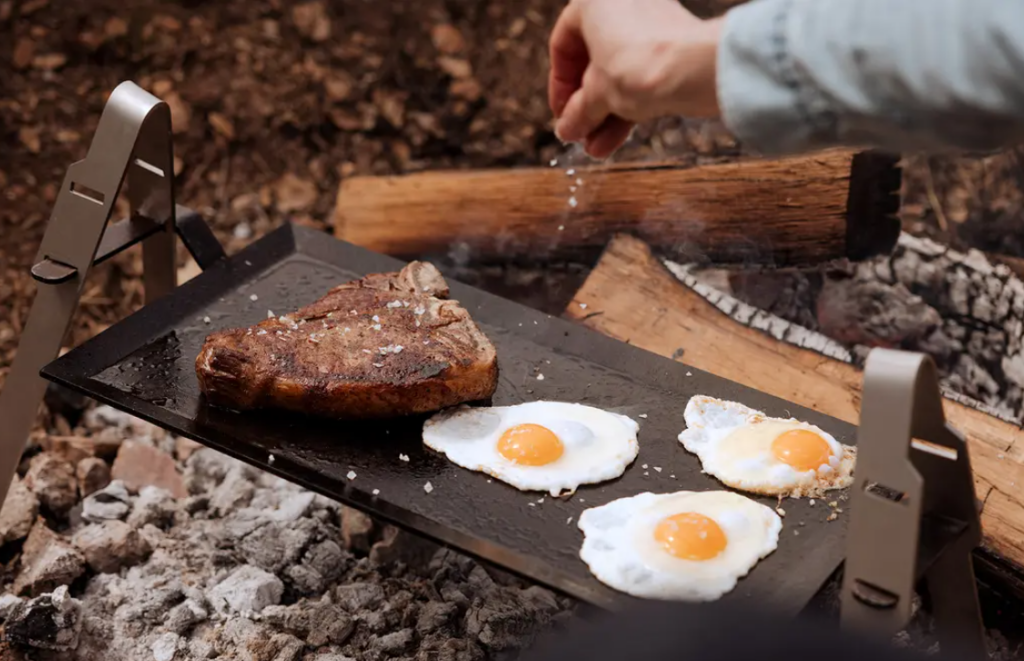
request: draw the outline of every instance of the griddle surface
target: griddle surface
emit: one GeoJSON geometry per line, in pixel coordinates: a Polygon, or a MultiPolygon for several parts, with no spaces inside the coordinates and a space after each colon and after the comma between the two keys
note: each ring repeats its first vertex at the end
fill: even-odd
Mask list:
{"type": "MultiPolygon", "coordinates": [[[[501,376],[493,404],[502,405],[542,399],[583,403],[628,415],[640,422],[640,456],[620,480],[583,488],[565,501],[538,493],[523,493],[487,476],[461,469],[423,447],[419,435],[423,418],[371,423],[333,422],[278,412],[239,413],[208,407],[201,399],[193,363],[207,334],[217,329],[250,325],[310,303],[336,284],[371,273],[398,270],[404,263],[336,240],[315,230],[286,225],[45,367],[43,376],[287,479],[594,604],[615,608],[632,600],[597,583],[577,555],[583,536],[575,525],[582,510],[637,493],[720,489],[722,485],[700,472],[699,462],[675,440],[684,425],[683,410],[690,395],[702,394],[739,401],[775,416],[794,416],[819,425],[847,444],[855,441],[853,426],[601,335],[596,332],[451,281],[451,290],[497,347],[501,376]]],[[[842,561],[845,517],[826,523],[830,510],[823,501],[812,507],[807,499],[783,501],[786,516],[778,550],[758,565],[724,600],[756,599],[795,615],[809,601],[842,561]]],[[[657,300],[637,300],[636,306],[661,305],[657,300]]]]}

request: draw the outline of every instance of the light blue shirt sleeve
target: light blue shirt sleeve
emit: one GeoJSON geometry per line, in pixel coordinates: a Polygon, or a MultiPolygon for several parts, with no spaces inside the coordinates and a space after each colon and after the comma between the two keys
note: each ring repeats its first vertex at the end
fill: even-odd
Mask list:
{"type": "Polygon", "coordinates": [[[756,0],[732,9],[725,17],[718,55],[718,97],[724,123],[745,145],[761,153],[779,155],[836,146],[873,147],[896,152],[969,150],[982,152],[1024,142],[1024,0],[756,0]]]}

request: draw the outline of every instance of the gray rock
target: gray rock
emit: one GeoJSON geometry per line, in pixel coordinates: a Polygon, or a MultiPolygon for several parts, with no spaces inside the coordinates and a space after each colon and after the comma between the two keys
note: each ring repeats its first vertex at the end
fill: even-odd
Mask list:
{"type": "Polygon", "coordinates": [[[32,458],[29,470],[25,478],[25,483],[37,496],[41,505],[59,517],[64,517],[77,502],[77,480],[74,467],[71,463],[48,453],[42,453],[32,458]]]}
{"type": "Polygon", "coordinates": [[[59,587],[68,585],[85,572],[85,560],[81,553],[63,538],[49,529],[44,520],[38,519],[22,548],[21,571],[15,580],[13,588],[16,594],[28,594],[35,596],[52,591],[59,587]]]}
{"type": "Polygon", "coordinates": [[[170,610],[164,623],[165,627],[176,634],[183,635],[185,634],[196,625],[207,620],[209,616],[209,614],[202,604],[194,599],[187,599],[186,601],[176,606],[170,610]]]}
{"type": "Polygon", "coordinates": [[[5,630],[7,639],[18,644],[45,650],[66,651],[77,648],[82,625],[81,602],[70,597],[66,586],[61,586],[49,594],[41,595],[16,607],[7,620],[5,630]]]}
{"type": "Polygon", "coordinates": [[[162,635],[153,642],[151,646],[154,661],[172,661],[178,653],[179,644],[183,641],[176,633],[169,632],[162,635]]]}
{"type": "Polygon", "coordinates": [[[295,521],[304,516],[308,513],[314,501],[315,495],[310,492],[299,492],[288,494],[280,503],[277,508],[271,515],[274,520],[283,523],[287,523],[295,521]]]}
{"type": "Polygon", "coordinates": [[[83,554],[90,568],[99,573],[117,573],[123,568],[133,566],[143,561],[151,553],[151,547],[137,531],[125,522],[113,520],[87,526],[76,533],[72,542],[83,554]]]}
{"type": "Polygon", "coordinates": [[[413,630],[408,628],[378,637],[370,643],[370,649],[379,654],[386,655],[389,657],[409,650],[413,645],[415,641],[415,634],[413,630]]]}
{"type": "Polygon", "coordinates": [[[106,462],[97,457],[85,457],[79,461],[76,467],[76,475],[78,482],[80,493],[84,497],[107,486],[110,482],[110,467],[106,462]]]}
{"type": "Polygon", "coordinates": [[[7,593],[0,595],[0,622],[2,622],[9,618],[16,608],[20,606],[24,601],[23,599],[12,594],[7,593]]]}
{"type": "Polygon", "coordinates": [[[128,524],[136,528],[141,528],[147,525],[153,525],[159,528],[166,528],[173,524],[178,510],[178,504],[171,493],[167,490],[152,486],[146,486],[141,489],[138,497],[127,520],[128,524]]]}
{"type": "Polygon", "coordinates": [[[354,614],[364,610],[374,609],[382,603],[385,596],[383,588],[377,583],[360,582],[339,586],[335,589],[335,601],[348,612],[354,614]]]}
{"type": "Polygon", "coordinates": [[[309,625],[306,640],[307,644],[314,647],[320,647],[328,644],[341,645],[351,636],[355,628],[355,624],[352,618],[336,606],[328,603],[315,606],[309,613],[309,625]]]}
{"type": "Polygon", "coordinates": [[[246,506],[250,503],[255,493],[255,487],[246,470],[236,467],[229,471],[222,483],[214,490],[210,498],[210,508],[220,514],[226,514],[246,506]]]}
{"type": "MultiPolygon", "coordinates": [[[[310,525],[295,525],[286,527],[282,524],[274,522],[257,529],[243,539],[239,546],[239,550],[248,563],[274,573],[281,571],[285,566],[296,562],[305,547],[309,545],[313,534],[310,525]]],[[[307,521],[303,523],[312,524],[307,521]]]]}
{"type": "Polygon", "coordinates": [[[426,635],[448,626],[451,623],[458,612],[457,605],[441,601],[429,601],[420,610],[416,626],[417,632],[422,635],[426,635]]]}
{"type": "Polygon", "coordinates": [[[275,576],[257,567],[245,565],[235,571],[211,590],[208,597],[210,603],[219,613],[236,613],[241,614],[258,613],[268,606],[278,604],[282,596],[284,588],[283,583],[275,576]]]}
{"type": "Polygon", "coordinates": [[[415,661],[482,661],[486,656],[483,650],[474,642],[470,640],[447,638],[433,649],[421,649],[415,661]]]}
{"type": "Polygon", "coordinates": [[[125,518],[130,510],[131,497],[123,482],[115,480],[102,489],[91,494],[83,500],[82,518],[86,521],[96,523],[107,520],[120,520],[125,518]]]}
{"type": "Polygon", "coordinates": [[[328,653],[326,654],[319,654],[311,658],[311,661],[354,661],[356,660],[338,653],[328,653]]]}
{"type": "Polygon", "coordinates": [[[14,475],[6,498],[0,511],[0,546],[6,543],[22,539],[28,535],[37,516],[39,507],[39,502],[35,494],[18,477],[14,475]]]}
{"type": "Polygon", "coordinates": [[[309,595],[321,593],[332,583],[338,579],[351,565],[352,557],[335,542],[328,539],[313,545],[307,550],[299,564],[294,564],[286,568],[284,573],[295,590],[302,594],[309,595]]]}

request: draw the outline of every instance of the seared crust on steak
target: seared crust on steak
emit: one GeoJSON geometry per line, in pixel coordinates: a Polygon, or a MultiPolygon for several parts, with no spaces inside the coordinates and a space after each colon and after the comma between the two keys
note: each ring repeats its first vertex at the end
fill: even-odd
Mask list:
{"type": "Polygon", "coordinates": [[[293,313],[269,319],[247,329],[226,330],[209,335],[195,363],[201,391],[210,403],[238,410],[279,408],[316,415],[349,419],[392,417],[434,411],[462,403],[488,399],[496,389],[498,372],[495,348],[457,301],[446,300],[449,287],[433,265],[414,261],[397,273],[375,274],[335,287],[323,298],[293,313]]]}

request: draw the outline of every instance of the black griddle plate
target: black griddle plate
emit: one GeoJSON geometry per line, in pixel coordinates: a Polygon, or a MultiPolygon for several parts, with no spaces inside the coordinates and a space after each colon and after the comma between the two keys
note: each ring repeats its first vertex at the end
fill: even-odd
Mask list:
{"type": "MultiPolygon", "coordinates": [[[[339,241],[311,229],[286,225],[43,368],[44,377],[309,488],[599,606],[616,608],[632,600],[597,583],[577,554],[583,536],[575,524],[582,510],[637,493],[720,489],[722,485],[700,472],[699,461],[681,447],[676,436],[684,428],[683,411],[689,396],[703,394],[742,402],[774,416],[794,416],[818,425],[846,444],[855,441],[853,426],[631,346],[586,328],[451,281],[452,297],[462,303],[497,347],[501,376],[495,406],[543,399],[583,403],[632,416],[640,423],[638,459],[618,481],[583,488],[564,501],[539,493],[523,493],[481,474],[468,471],[423,448],[419,435],[423,418],[371,423],[332,422],[279,412],[238,413],[208,407],[201,399],[193,363],[207,334],[215,329],[246,326],[312,302],[334,285],[372,273],[398,270],[404,263],[339,241]]],[[[807,499],[783,501],[786,514],[778,550],[762,562],[724,600],[752,598],[793,615],[804,607],[841,563],[844,547],[845,517],[826,523],[830,510],[823,501],[812,507],[807,499]]],[[[636,300],[636,307],[662,305],[656,300],[636,300]]]]}

